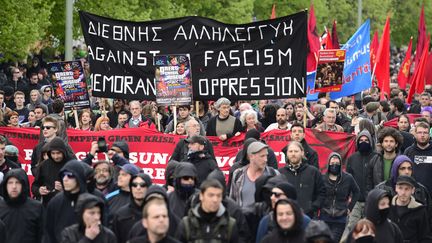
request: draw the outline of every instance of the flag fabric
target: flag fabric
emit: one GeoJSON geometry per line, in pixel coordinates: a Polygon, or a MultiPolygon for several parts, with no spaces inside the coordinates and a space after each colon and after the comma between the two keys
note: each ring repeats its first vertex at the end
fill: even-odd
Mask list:
{"type": "Polygon", "coordinates": [[[314,101],[318,100],[318,96],[319,92],[315,92],[314,90],[315,88],[315,84],[316,70],[312,72],[307,72],[307,101],[314,101]]]}
{"type": "Polygon", "coordinates": [[[381,99],[383,99],[385,94],[390,95],[390,18],[391,17],[387,16],[386,22],[384,27],[379,46],[377,54],[376,64],[374,68],[375,74],[378,82],[378,86],[381,91],[381,99]]]}
{"type": "Polygon", "coordinates": [[[398,83],[400,88],[405,90],[407,82],[409,79],[410,70],[412,62],[411,58],[412,44],[412,38],[411,36],[407,51],[406,52],[404,60],[401,65],[400,68],[397,79],[398,79],[398,83]]]}
{"type": "Polygon", "coordinates": [[[429,37],[424,44],[424,47],[422,48],[423,52],[420,59],[419,64],[414,73],[412,78],[412,82],[408,95],[407,99],[407,103],[411,103],[414,93],[416,93],[420,94],[424,91],[425,83],[425,70],[429,52],[428,53],[430,39],[430,35],[429,37]]]}
{"type": "Polygon", "coordinates": [[[424,45],[426,41],[427,38],[426,33],[426,26],[424,16],[424,6],[423,4],[421,11],[419,19],[418,30],[418,35],[417,40],[416,51],[414,60],[416,70],[419,65],[419,62],[422,54],[423,52],[424,45]]]}
{"type": "Polygon", "coordinates": [[[276,17],[276,4],[273,4],[272,9],[271,15],[270,19],[275,19],[276,17]]]}
{"type": "Polygon", "coordinates": [[[375,67],[377,54],[378,49],[379,45],[379,42],[378,31],[375,31],[370,47],[370,54],[371,58],[370,59],[371,66],[372,68],[375,67]]]}
{"type": "Polygon", "coordinates": [[[308,33],[309,52],[307,58],[307,72],[311,72],[315,70],[316,70],[317,62],[317,51],[320,50],[320,44],[319,37],[317,33],[316,24],[316,20],[314,11],[313,4],[311,4],[310,9],[308,23],[308,33]]]}
{"type": "Polygon", "coordinates": [[[331,36],[332,45],[332,49],[340,49],[340,46],[337,33],[336,25],[337,23],[335,19],[333,22],[333,24],[331,36]]]}
{"type": "Polygon", "coordinates": [[[346,50],[346,56],[343,73],[343,83],[341,91],[329,93],[332,100],[358,93],[371,87],[371,78],[370,55],[369,44],[370,46],[370,20],[368,19],[345,44],[342,48],[346,50]]]}
{"type": "Polygon", "coordinates": [[[426,64],[425,71],[425,77],[426,85],[432,85],[432,53],[431,51],[428,57],[428,60],[426,64]]]}

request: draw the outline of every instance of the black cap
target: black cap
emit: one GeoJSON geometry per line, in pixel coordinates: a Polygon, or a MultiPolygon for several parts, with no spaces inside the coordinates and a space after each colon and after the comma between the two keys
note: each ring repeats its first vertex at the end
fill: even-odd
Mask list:
{"type": "Polygon", "coordinates": [[[285,182],[283,182],[278,184],[274,187],[281,189],[288,198],[293,200],[297,200],[297,193],[295,188],[291,183],[285,182]]]}
{"type": "Polygon", "coordinates": [[[396,184],[398,185],[402,185],[403,184],[413,186],[411,187],[416,187],[417,183],[416,183],[415,179],[409,176],[406,176],[402,175],[398,177],[397,180],[396,184]]]}
{"type": "Polygon", "coordinates": [[[188,139],[189,143],[194,144],[192,143],[197,143],[203,145],[207,144],[206,143],[206,139],[202,136],[198,135],[196,135],[192,136],[192,137],[188,139]]]}

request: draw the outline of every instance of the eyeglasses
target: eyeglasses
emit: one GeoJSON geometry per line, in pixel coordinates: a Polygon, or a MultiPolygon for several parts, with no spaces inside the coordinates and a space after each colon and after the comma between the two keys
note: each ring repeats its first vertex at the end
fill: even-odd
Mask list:
{"type": "Polygon", "coordinates": [[[44,130],[48,130],[56,127],[53,126],[42,126],[42,129],[44,130]]]}
{"type": "Polygon", "coordinates": [[[68,178],[73,179],[75,178],[75,175],[71,172],[66,171],[62,173],[61,177],[63,178],[67,176],[68,178]]]}
{"type": "Polygon", "coordinates": [[[277,198],[278,198],[283,195],[284,195],[284,193],[272,192],[271,191],[271,195],[273,195],[277,198]]]}
{"type": "Polygon", "coordinates": [[[146,183],[144,182],[140,183],[131,183],[131,186],[137,188],[135,187],[139,187],[138,186],[142,188],[145,187],[146,187],[146,183]]]}
{"type": "Polygon", "coordinates": [[[51,92],[51,90],[44,90],[44,92],[51,92]]]}

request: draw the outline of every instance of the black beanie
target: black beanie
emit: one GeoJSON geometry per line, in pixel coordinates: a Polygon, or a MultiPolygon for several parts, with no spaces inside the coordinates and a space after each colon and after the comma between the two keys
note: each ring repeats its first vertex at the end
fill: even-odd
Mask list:
{"type": "Polygon", "coordinates": [[[293,200],[297,200],[297,195],[295,187],[290,183],[286,182],[283,182],[278,184],[274,187],[281,189],[288,198],[293,200]]]}
{"type": "Polygon", "coordinates": [[[120,149],[123,153],[125,158],[128,159],[129,159],[129,148],[127,142],[126,142],[122,140],[118,141],[117,141],[113,143],[112,147],[116,147],[120,149]]]}
{"type": "Polygon", "coordinates": [[[260,132],[258,130],[254,129],[251,129],[247,131],[245,135],[245,140],[249,138],[255,138],[256,140],[260,140],[260,132]]]}

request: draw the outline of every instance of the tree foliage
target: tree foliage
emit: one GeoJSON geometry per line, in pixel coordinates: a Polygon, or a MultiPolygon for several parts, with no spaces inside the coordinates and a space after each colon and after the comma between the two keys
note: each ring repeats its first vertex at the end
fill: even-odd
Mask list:
{"type": "Polygon", "coordinates": [[[16,1],[0,0],[0,54],[4,57],[0,57],[0,60],[20,60],[26,57],[32,47],[33,47],[39,42],[43,40],[46,34],[47,28],[50,24],[49,18],[52,13],[53,4],[42,0],[24,0],[16,1]]]}
{"type": "MultiPolygon", "coordinates": [[[[75,0],[74,9],[74,38],[81,38],[81,26],[79,22],[78,11],[83,10],[99,15],[117,19],[133,21],[141,21],[171,18],[186,16],[200,16],[212,18],[222,22],[235,24],[246,23],[256,20],[264,20],[270,17],[272,5],[276,4],[277,16],[284,16],[304,10],[313,2],[317,19],[317,28],[320,35],[324,31],[324,27],[331,28],[333,20],[337,21],[337,28],[340,42],[344,44],[357,29],[357,0],[313,0],[309,1],[299,0],[208,0],[204,1],[188,0],[179,1],[165,0],[75,0]]],[[[63,51],[65,18],[65,2],[74,0],[22,0],[18,1],[0,0],[0,54],[7,60],[22,60],[38,42],[56,40],[59,45],[54,47],[63,51]]],[[[362,0],[363,4],[362,21],[371,18],[371,32],[377,30],[381,32],[387,15],[391,15],[391,36],[392,44],[398,46],[408,43],[410,35],[416,40],[418,20],[422,3],[425,2],[425,17],[428,29],[432,31],[432,5],[429,0],[412,0],[408,1],[392,0],[362,0]]]]}

